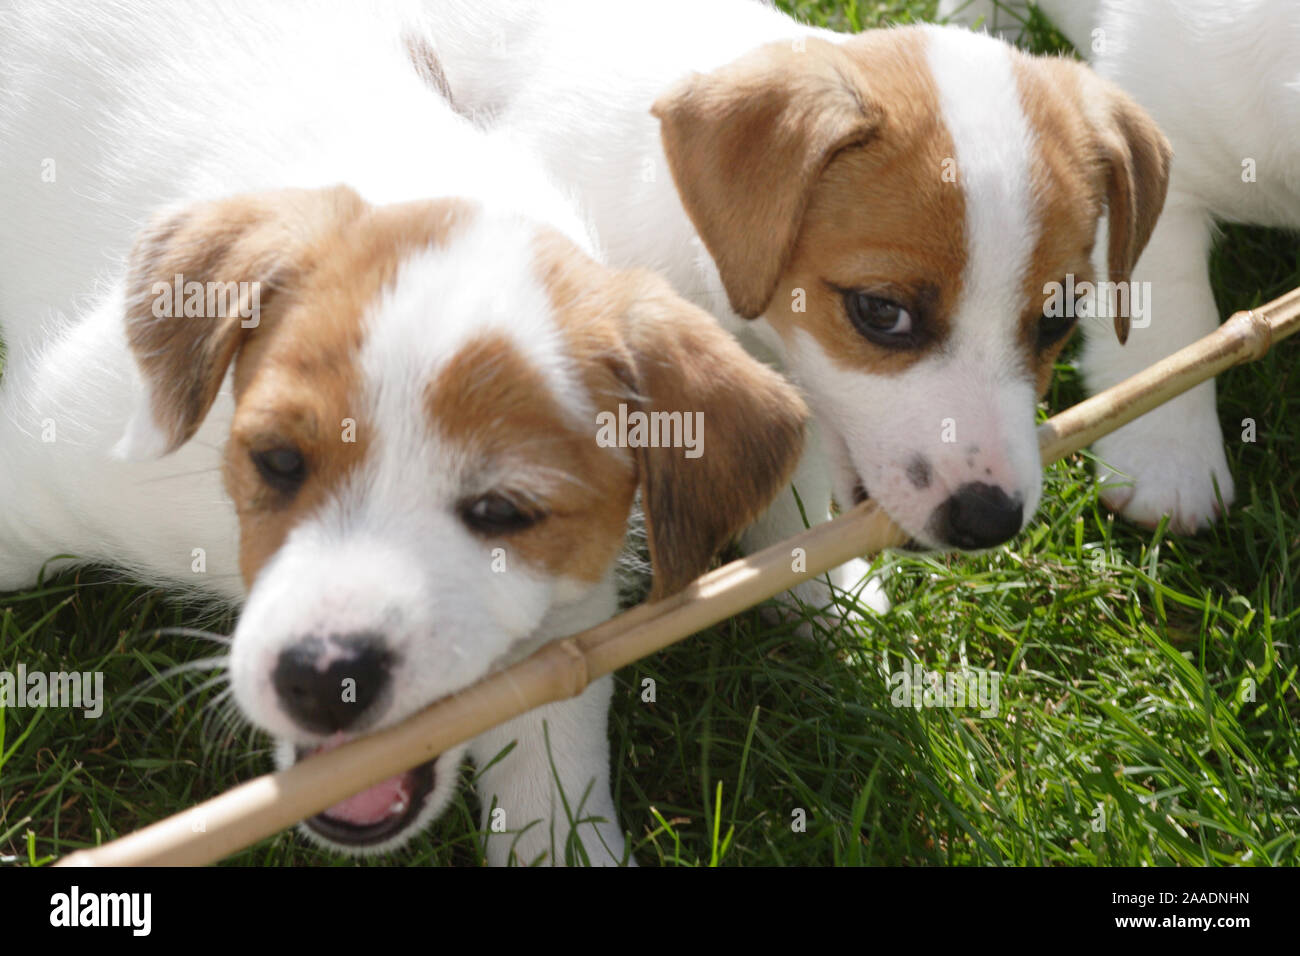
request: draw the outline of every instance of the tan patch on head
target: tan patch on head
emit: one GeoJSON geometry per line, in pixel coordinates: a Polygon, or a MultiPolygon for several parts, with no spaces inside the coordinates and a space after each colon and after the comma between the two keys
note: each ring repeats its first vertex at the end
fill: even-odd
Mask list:
{"type": "MultiPolygon", "coordinates": [[[[683,447],[644,447],[621,453],[635,460],[634,479],[640,482],[655,577],[654,596],[673,593],[705,570],[719,549],[756,518],[786,482],[802,447],[802,427],[808,413],[795,388],[750,356],[709,315],[678,297],[660,277],[644,271],[611,272],[598,266],[558,235],[544,235],[537,243],[537,273],[554,306],[556,320],[595,410],[617,416],[620,402],[632,413],[690,416],[702,422],[700,457],[688,458],[683,447]]],[[[587,439],[595,443],[594,421],[587,439]]]]}
{"type": "Polygon", "coordinates": [[[426,402],[433,427],[465,456],[469,481],[477,475],[506,474],[506,483],[477,488],[476,493],[500,493],[523,510],[546,515],[542,521],[493,541],[531,566],[552,575],[587,581],[597,580],[606,573],[621,546],[636,484],[636,472],[626,452],[597,446],[594,422],[577,421],[572,410],[562,407],[541,370],[535,367],[505,332],[485,332],[461,348],[430,385],[426,402]]]}
{"type": "Polygon", "coordinates": [[[867,91],[839,45],[811,37],[797,50],[788,43],[769,44],[712,73],[687,77],[657,100],[651,112],[660,119],[663,146],[684,207],[717,265],[733,310],[750,319],[762,313],[773,295],[803,218],[811,186],[837,150],[872,139],[880,120],[881,100],[867,91]]]}
{"type": "Polygon", "coordinates": [[[226,484],[241,520],[240,557],[242,574],[249,584],[296,524],[315,512],[339,489],[368,453],[373,423],[366,418],[358,362],[364,336],[365,313],[394,279],[402,262],[419,249],[440,246],[474,214],[471,205],[455,201],[438,201],[366,209],[345,227],[322,237],[313,250],[311,268],[302,270],[267,322],[249,335],[235,362],[234,387],[237,406],[223,464],[226,484]],[[253,452],[292,447],[304,457],[307,478],[291,497],[267,485],[250,458],[253,452]]]}
{"type": "Polygon", "coordinates": [[[1031,194],[1040,228],[1023,282],[1022,294],[1027,306],[1021,317],[1021,342],[1033,371],[1039,396],[1046,393],[1056,358],[1069,340],[1069,334],[1043,350],[1038,348],[1039,332],[1047,296],[1043,288],[1049,283],[1065,284],[1067,275],[1073,275],[1076,283],[1095,279],[1091,258],[1104,197],[1104,172],[1100,167],[1093,134],[1080,109],[1073,71],[1055,69],[1064,62],[1014,53],[1012,61],[1023,110],[1035,140],[1031,166],[1031,194]]]}
{"type": "Polygon", "coordinates": [[[658,596],[675,591],[704,571],[719,549],[762,511],[786,481],[800,453],[806,409],[791,385],[750,357],[707,314],[674,295],[664,281],[646,272],[616,272],[599,266],[559,234],[542,231],[535,243],[535,275],[548,294],[570,367],[589,404],[589,418],[561,405],[543,375],[504,333],[484,334],[462,348],[433,384],[429,400],[434,425],[486,472],[507,461],[502,473],[523,475],[528,487],[480,489],[502,493],[518,506],[532,500],[545,520],[502,538],[502,544],[532,566],[573,579],[594,580],[605,574],[622,545],[628,512],[640,483],[658,596]],[[617,415],[620,403],[630,412],[703,414],[705,430],[701,457],[688,460],[684,448],[611,448],[598,445],[598,413],[617,415]]]}
{"type": "Polygon", "coordinates": [[[887,375],[901,371],[943,344],[960,293],[966,264],[965,201],[959,184],[944,178],[956,151],[943,121],[938,92],[926,62],[925,34],[917,29],[867,32],[844,43],[843,53],[873,97],[886,106],[870,142],[839,152],[813,186],[799,235],[778,290],[765,315],[785,338],[801,327],[813,336],[830,359],[843,367],[887,375]],[[855,330],[846,313],[842,291],[852,289],[889,299],[909,309],[921,332],[915,347],[896,350],[875,345],[855,330]],[[806,309],[794,310],[801,297],[806,309]]]}
{"type": "Polygon", "coordinates": [[[884,374],[899,372],[944,341],[965,268],[965,201],[959,184],[948,175],[955,154],[926,58],[926,34],[918,28],[870,31],[839,44],[810,40],[800,52],[783,43],[767,46],[710,75],[689,80],[657,102],[665,147],[684,204],[718,266],[734,308],[746,317],[763,313],[787,339],[798,328],[806,329],[837,364],[884,374]],[[902,304],[917,320],[918,338],[905,349],[874,345],[853,327],[843,301],[847,290],[857,290],[902,304]],[[742,160],[725,161],[732,152],[742,160]]]}
{"type": "Polygon", "coordinates": [[[353,190],[342,187],[320,190],[284,190],[193,205],[161,214],[145,229],[131,251],[127,280],[126,336],[151,393],[153,417],[166,436],[168,452],[191,438],[214,400],[231,359],[255,328],[275,323],[280,292],[315,265],[318,245],[361,214],[364,204],[353,190]],[[172,288],[178,276],[183,287],[210,288],[229,285],[249,290],[249,296],[240,295],[238,306],[250,305],[254,289],[260,313],[245,319],[221,297],[205,298],[203,316],[185,315],[174,302],[172,314],[158,315],[158,288],[172,288]]]}
{"type": "MultiPolygon", "coordinates": [[[[1074,274],[1076,283],[1095,279],[1091,260],[1098,220],[1104,211],[1109,215],[1108,280],[1126,282],[1150,235],[1164,202],[1171,156],[1170,147],[1149,116],[1124,93],[1083,65],[1063,58],[1032,57],[1016,53],[1013,62],[1023,108],[1036,140],[1032,187],[1042,226],[1026,279],[1025,292],[1031,302],[1041,302],[1046,282],[1064,282],[1066,274],[1074,274]]],[[[1037,374],[1040,394],[1047,388],[1052,363],[1067,339],[1038,354],[1037,374]]],[[[1025,342],[1032,342],[1040,311],[1023,316],[1025,342]]],[[[1127,337],[1128,315],[1116,317],[1116,330],[1121,342],[1127,337]]]]}

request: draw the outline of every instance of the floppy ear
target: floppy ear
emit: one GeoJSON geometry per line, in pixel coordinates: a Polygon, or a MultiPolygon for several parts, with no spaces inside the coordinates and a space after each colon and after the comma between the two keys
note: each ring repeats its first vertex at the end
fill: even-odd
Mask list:
{"type": "Polygon", "coordinates": [[[323,233],[358,215],[363,206],[360,196],[344,186],[317,190],[288,190],[206,202],[162,213],[144,231],[130,253],[126,292],[125,332],[147,390],[144,403],[135,412],[115,453],[126,458],[154,457],[176,450],[194,434],[213,403],[236,351],[263,323],[274,318],[274,311],[264,311],[284,295],[296,276],[309,267],[311,248],[323,233]]]}
{"type": "Polygon", "coordinates": [[[679,298],[659,276],[638,272],[625,274],[634,285],[634,298],[627,315],[625,339],[633,368],[621,372],[637,395],[637,411],[691,417],[696,448],[637,446],[638,467],[654,576],[653,598],[678,591],[706,569],[719,550],[751,523],[786,485],[802,450],[804,425],[809,413],[797,390],[774,371],[748,355],[710,315],[679,298]]]}
{"type": "Polygon", "coordinates": [[[832,43],[809,37],[798,51],[789,44],[770,44],[710,74],[690,76],[656,101],[651,112],[660,120],[663,145],[682,203],[717,266],[734,312],[749,319],[761,314],[772,297],[795,243],[812,186],[834,154],[843,148],[867,141],[883,120],[882,108],[860,84],[859,73],[845,54],[832,43]]]}
{"type": "MultiPolygon", "coordinates": [[[[1081,66],[1089,78],[1085,87],[1092,110],[1107,180],[1108,279],[1113,282],[1129,282],[1133,268],[1150,237],[1164,204],[1172,158],[1172,147],[1149,114],[1123,91],[1081,66]]],[[[1121,344],[1127,341],[1131,316],[1117,309],[1115,316],[1115,330],[1121,344]]]]}

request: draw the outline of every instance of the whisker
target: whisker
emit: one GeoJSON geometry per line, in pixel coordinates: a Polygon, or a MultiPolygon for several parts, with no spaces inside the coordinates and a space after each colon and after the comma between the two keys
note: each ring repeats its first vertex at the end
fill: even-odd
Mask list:
{"type": "Polygon", "coordinates": [[[136,687],[145,686],[151,688],[175,676],[197,670],[218,670],[225,671],[228,667],[229,655],[219,655],[176,664],[140,682],[136,687]]]}
{"type": "MultiPolygon", "coordinates": [[[[165,711],[146,736],[144,745],[148,746],[161,728],[169,719],[183,707],[188,700],[213,688],[228,680],[228,675],[224,671],[220,674],[203,682],[186,693],[165,711]]],[[[177,735],[178,740],[184,736],[184,727],[182,733],[177,735]]]]}
{"type": "Polygon", "coordinates": [[[138,486],[146,485],[179,478],[185,478],[220,472],[220,467],[185,472],[181,472],[158,476],[146,479],[138,479],[133,483],[138,486]]]}
{"type": "Polygon", "coordinates": [[[231,642],[231,637],[196,628],[176,626],[166,626],[154,629],[156,634],[168,636],[192,637],[228,646],[231,642]]]}
{"type": "Polygon", "coordinates": [[[227,687],[206,703],[203,709],[203,722],[201,726],[202,752],[205,758],[221,751],[222,741],[239,731],[248,722],[233,700],[233,687],[227,687]]]}

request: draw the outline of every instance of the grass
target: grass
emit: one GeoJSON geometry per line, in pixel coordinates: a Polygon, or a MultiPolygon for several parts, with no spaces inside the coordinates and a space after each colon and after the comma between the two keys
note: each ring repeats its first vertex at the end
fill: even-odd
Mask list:
{"type": "MultiPolygon", "coordinates": [[[[846,626],[810,643],[750,612],[619,673],[611,724],[615,797],[641,864],[1294,865],[1300,861],[1299,735],[1300,707],[1300,392],[1290,370],[1300,366],[1300,342],[1221,378],[1221,413],[1240,499],[1226,520],[1194,539],[1132,528],[1104,511],[1080,456],[1049,469],[1046,500],[1035,523],[1012,545],[984,557],[889,557],[892,613],[866,626],[846,626]],[[985,720],[970,709],[894,707],[888,676],[916,664],[945,671],[968,668],[1000,674],[1000,714],[985,720]],[[1237,441],[1245,416],[1261,424],[1257,443],[1237,441]],[[643,679],[655,680],[655,703],[642,702],[643,679]]],[[[0,710],[0,853],[7,862],[34,863],[120,835],[270,768],[264,742],[222,721],[207,670],[157,676],[221,649],[169,629],[230,630],[229,616],[87,570],[25,594],[0,596],[0,668],[103,670],[111,706],[97,722],[64,710],[0,710]]],[[[1252,306],[1300,283],[1300,242],[1284,234],[1232,227],[1215,253],[1211,271],[1221,312],[1252,306]]],[[[476,800],[464,787],[449,812],[408,851],[365,863],[478,864],[476,800]]],[[[845,29],[926,16],[931,4],[793,2],[802,17],[845,29]]],[[[357,865],[308,846],[287,832],[234,856],[233,864],[357,865]]],[[[1083,397],[1067,352],[1046,405],[1058,411],[1083,397]]],[[[1060,47],[1041,22],[1029,34],[1037,49],[1060,47]]]]}

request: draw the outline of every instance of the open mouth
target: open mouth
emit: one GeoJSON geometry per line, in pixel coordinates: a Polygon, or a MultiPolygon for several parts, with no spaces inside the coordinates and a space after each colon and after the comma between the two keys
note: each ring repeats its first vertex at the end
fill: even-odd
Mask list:
{"type": "MultiPolygon", "coordinates": [[[[412,769],[380,782],[304,821],[305,825],[321,837],[333,843],[360,848],[379,844],[400,834],[418,817],[436,783],[435,760],[431,760],[412,769]]],[[[317,748],[295,748],[295,760],[333,749],[347,740],[341,733],[317,748]]]]}

